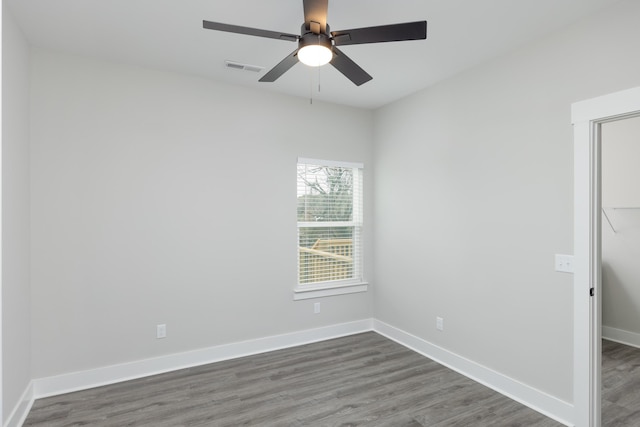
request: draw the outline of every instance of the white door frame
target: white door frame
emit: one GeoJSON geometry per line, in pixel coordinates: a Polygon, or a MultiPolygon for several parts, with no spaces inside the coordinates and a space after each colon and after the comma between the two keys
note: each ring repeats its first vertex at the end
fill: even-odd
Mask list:
{"type": "Polygon", "coordinates": [[[572,104],[572,123],[574,127],[574,349],[573,396],[575,412],[574,422],[577,427],[601,427],[601,301],[601,244],[600,239],[601,213],[601,186],[600,131],[602,123],[640,115],[640,87],[583,101],[572,104]],[[592,288],[595,296],[589,295],[592,288]]]}
{"type": "Polygon", "coordinates": [[[2,332],[3,328],[2,321],[3,316],[2,305],[3,284],[2,281],[3,272],[2,267],[2,195],[2,159],[3,143],[2,136],[3,132],[2,121],[2,104],[4,104],[2,93],[3,78],[2,77],[2,59],[3,33],[3,16],[2,11],[4,7],[3,1],[0,0],[0,425],[4,424],[4,399],[3,394],[4,386],[3,369],[4,365],[2,356],[3,354],[3,336],[2,332]]]}

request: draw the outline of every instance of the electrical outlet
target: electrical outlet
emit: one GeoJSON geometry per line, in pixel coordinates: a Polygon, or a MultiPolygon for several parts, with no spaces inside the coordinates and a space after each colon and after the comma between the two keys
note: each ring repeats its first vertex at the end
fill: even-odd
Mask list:
{"type": "Polygon", "coordinates": [[[436,329],[440,331],[443,331],[443,318],[439,317],[436,317],[436,329]]]}
{"type": "Polygon", "coordinates": [[[315,304],[314,302],[314,313],[316,314],[320,313],[321,309],[320,310],[321,305],[320,307],[320,302],[316,302],[315,304]]]}
{"type": "Polygon", "coordinates": [[[167,331],[166,330],[166,324],[158,324],[157,327],[156,335],[157,339],[166,338],[167,331]]]}

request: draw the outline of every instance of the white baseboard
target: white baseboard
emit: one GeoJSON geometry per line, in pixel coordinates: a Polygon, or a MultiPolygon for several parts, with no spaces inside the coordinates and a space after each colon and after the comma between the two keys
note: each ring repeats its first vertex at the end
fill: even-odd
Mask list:
{"type": "Polygon", "coordinates": [[[24,392],[21,397],[18,403],[13,410],[7,419],[3,427],[21,427],[23,424],[33,404],[34,400],[33,385],[33,381],[29,383],[29,384],[24,392]]]}
{"type": "Polygon", "coordinates": [[[292,347],[373,330],[373,319],[357,321],[324,327],[223,345],[149,359],[114,365],[83,371],[36,379],[33,382],[33,398],[39,398],[67,393],[120,382],[201,365],[292,347]]]}
{"type": "Polygon", "coordinates": [[[624,330],[606,326],[602,325],[602,337],[605,339],[638,348],[640,348],[640,334],[624,330]]]}
{"type": "Polygon", "coordinates": [[[378,320],[374,320],[374,331],[407,347],[457,372],[549,417],[568,426],[573,426],[574,409],[573,405],[490,369],[410,334],[378,320]]]}
{"type": "Polygon", "coordinates": [[[563,424],[571,426],[575,408],[570,404],[426,341],[378,320],[371,319],[329,326],[321,328],[262,338],[160,357],[37,379],[33,380],[19,405],[14,410],[5,427],[19,427],[27,416],[34,399],[77,391],[215,362],[237,358],[369,331],[374,331],[392,340],[464,375],[563,424]]]}

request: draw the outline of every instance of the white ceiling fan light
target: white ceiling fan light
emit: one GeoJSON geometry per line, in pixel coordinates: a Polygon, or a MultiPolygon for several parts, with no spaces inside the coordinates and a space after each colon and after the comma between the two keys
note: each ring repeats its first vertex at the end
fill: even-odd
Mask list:
{"type": "Polygon", "coordinates": [[[297,54],[299,61],[308,66],[317,67],[325,65],[333,59],[333,55],[331,42],[328,36],[319,34],[307,34],[300,39],[299,45],[300,47],[297,54]]]}

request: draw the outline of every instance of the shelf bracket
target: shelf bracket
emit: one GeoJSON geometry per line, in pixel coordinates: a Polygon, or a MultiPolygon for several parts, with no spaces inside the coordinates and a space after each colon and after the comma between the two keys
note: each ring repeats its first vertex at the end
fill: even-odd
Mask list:
{"type": "Polygon", "coordinates": [[[603,206],[602,210],[603,214],[615,235],[616,231],[609,217],[606,212],[605,208],[603,206]]]}

